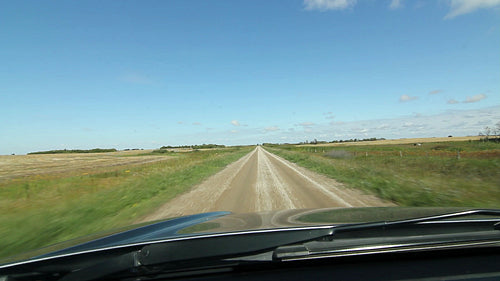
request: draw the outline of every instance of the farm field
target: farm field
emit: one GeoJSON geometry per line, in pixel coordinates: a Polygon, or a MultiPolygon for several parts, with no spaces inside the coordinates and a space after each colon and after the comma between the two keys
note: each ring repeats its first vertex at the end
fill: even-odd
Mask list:
{"type": "Polygon", "coordinates": [[[102,172],[103,168],[109,170],[114,167],[118,169],[122,166],[129,165],[136,165],[161,161],[168,159],[171,156],[159,155],[150,155],[152,150],[137,150],[135,151],[125,151],[102,153],[75,153],[53,154],[12,155],[0,155],[0,183],[9,179],[33,177],[44,178],[66,176],[70,174],[102,172]]]}
{"type": "Polygon", "coordinates": [[[341,146],[374,145],[383,145],[414,144],[418,143],[441,142],[456,142],[474,140],[480,140],[484,136],[467,136],[463,137],[444,137],[422,138],[410,138],[392,139],[382,140],[366,141],[352,142],[330,143],[323,143],[314,145],[310,144],[303,144],[299,146],[319,146],[323,147],[334,146],[341,146]]]}
{"type": "Polygon", "coordinates": [[[327,146],[301,145],[277,145],[265,146],[269,151],[299,165],[337,180],[350,187],[360,189],[402,206],[460,206],[490,208],[497,208],[500,204],[500,144],[496,142],[486,142],[472,140],[452,142],[429,142],[421,141],[422,145],[416,145],[412,142],[405,144],[395,144],[363,145],[346,143],[342,145],[327,146]]]}
{"type": "Polygon", "coordinates": [[[119,227],[130,225],[140,217],[152,212],[162,204],[214,174],[249,152],[251,147],[230,148],[176,153],[158,156],[147,151],[137,152],[99,153],[98,155],[82,154],[60,155],[62,154],[15,156],[2,157],[2,161],[7,159],[18,166],[4,164],[16,177],[0,181],[0,246],[0,258],[88,234],[119,227]],[[24,173],[24,165],[29,168],[29,172],[24,173]]]}

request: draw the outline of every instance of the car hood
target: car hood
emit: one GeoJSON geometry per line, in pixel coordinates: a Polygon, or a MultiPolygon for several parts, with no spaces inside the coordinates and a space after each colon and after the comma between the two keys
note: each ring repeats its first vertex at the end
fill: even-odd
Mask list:
{"type": "Polygon", "coordinates": [[[370,207],[368,208],[337,208],[315,209],[298,209],[244,214],[236,214],[228,212],[215,212],[192,215],[144,223],[87,236],[54,245],[8,258],[0,261],[0,265],[31,261],[71,255],[79,253],[86,253],[139,245],[144,245],[152,242],[156,243],[178,238],[237,232],[246,232],[254,230],[288,228],[293,227],[327,225],[337,225],[341,224],[382,221],[390,221],[434,215],[466,210],[470,208],[427,208],[385,207],[370,207]]]}

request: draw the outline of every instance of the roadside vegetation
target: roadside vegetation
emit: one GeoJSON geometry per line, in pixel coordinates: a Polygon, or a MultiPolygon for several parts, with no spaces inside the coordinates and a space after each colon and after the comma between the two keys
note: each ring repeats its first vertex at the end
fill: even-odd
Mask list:
{"type": "Polygon", "coordinates": [[[498,208],[500,204],[500,144],[495,141],[477,141],[390,145],[371,145],[361,146],[357,145],[327,146],[267,145],[266,149],[294,163],[342,182],[348,187],[357,188],[402,206],[460,206],[490,208],[498,208]]]}
{"type": "Polygon", "coordinates": [[[0,183],[0,235],[0,257],[4,257],[84,235],[123,226],[130,225],[162,204],[195,185],[251,151],[252,147],[238,147],[168,154],[174,156],[164,161],[139,165],[121,166],[113,170],[94,171],[90,173],[83,171],[77,175],[53,177],[49,178],[36,176],[14,179],[0,183]]]}

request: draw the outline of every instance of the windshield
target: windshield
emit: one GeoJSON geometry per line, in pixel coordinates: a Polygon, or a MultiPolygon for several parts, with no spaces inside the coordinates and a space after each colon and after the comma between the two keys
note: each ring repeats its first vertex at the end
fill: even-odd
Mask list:
{"type": "Polygon", "coordinates": [[[217,229],[288,227],[291,222],[305,224],[334,222],[357,222],[411,217],[439,213],[442,206],[454,211],[473,208],[494,209],[500,205],[500,1],[434,1],[304,0],[282,1],[20,1],[4,1],[0,15],[0,259],[80,237],[155,221],[209,212],[230,212],[237,216],[212,222],[202,215],[197,226],[178,219],[170,223],[185,223],[160,234],[182,236],[184,226],[195,232],[217,229]],[[325,211],[318,218],[312,209],[349,208],[340,212],[325,211]],[[267,214],[278,210],[282,216],[242,216],[254,212],[267,214]],[[363,209],[375,207],[371,216],[361,215],[363,209]],[[410,207],[426,207],[425,211],[412,212],[410,207]]]}

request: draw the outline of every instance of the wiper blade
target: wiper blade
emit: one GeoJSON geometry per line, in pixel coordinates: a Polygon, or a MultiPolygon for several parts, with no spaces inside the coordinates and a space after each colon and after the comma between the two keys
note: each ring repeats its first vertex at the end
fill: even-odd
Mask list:
{"type": "Polygon", "coordinates": [[[446,249],[461,247],[471,247],[495,245],[500,247],[500,234],[499,230],[500,218],[500,210],[472,210],[396,221],[350,224],[336,226],[328,242],[316,240],[298,244],[279,247],[273,253],[273,260],[287,260],[308,259],[318,257],[328,257],[406,251],[446,249]],[[469,219],[451,220],[464,217],[469,219]],[[481,218],[470,219],[477,216],[481,218]],[[488,216],[495,216],[489,219],[488,216]]]}
{"type": "MultiPolygon", "coordinates": [[[[466,217],[475,216],[496,216],[500,222],[500,210],[492,209],[475,209],[465,211],[429,216],[418,218],[401,220],[391,221],[385,221],[368,223],[350,224],[343,225],[335,227],[335,233],[344,232],[374,228],[387,228],[397,226],[401,226],[409,224],[416,224],[430,222],[446,222],[447,219],[466,217]]],[[[499,224],[498,222],[493,225],[494,229],[498,229],[499,224]]]]}

